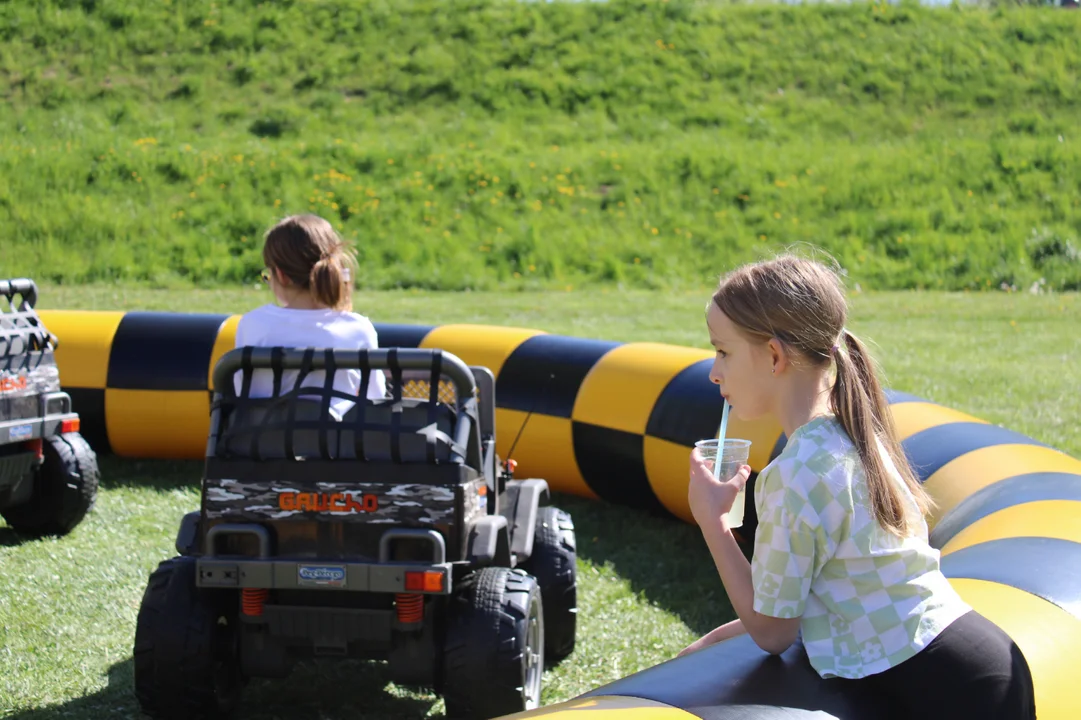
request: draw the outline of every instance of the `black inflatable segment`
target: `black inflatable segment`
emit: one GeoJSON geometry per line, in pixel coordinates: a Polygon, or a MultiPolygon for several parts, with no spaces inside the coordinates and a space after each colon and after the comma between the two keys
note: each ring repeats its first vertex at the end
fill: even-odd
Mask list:
{"type": "Polygon", "coordinates": [[[761,650],[747,634],[674,659],[588,692],[581,697],[623,695],[653,700],[681,708],[706,720],[821,720],[829,718],[840,720],[869,720],[883,716],[883,709],[876,698],[841,679],[823,680],[810,666],[802,644],[798,641],[780,656],[773,656],[761,650]]]}

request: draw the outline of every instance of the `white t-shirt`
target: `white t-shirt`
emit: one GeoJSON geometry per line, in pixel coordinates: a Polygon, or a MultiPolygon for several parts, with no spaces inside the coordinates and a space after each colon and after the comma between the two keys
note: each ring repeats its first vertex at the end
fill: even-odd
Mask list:
{"type": "MultiPolygon", "coordinates": [[[[326,309],[306,310],[287,308],[269,304],[253,310],[241,317],[236,330],[235,347],[333,348],[351,350],[375,349],[379,347],[376,330],[368,318],[360,314],[326,309]]],[[[338,370],[335,374],[333,389],[355,396],[359,393],[362,376],[360,370],[338,370]]],[[[258,370],[253,373],[249,397],[270,397],[273,392],[273,370],[258,370]]],[[[367,395],[371,399],[382,399],[386,394],[385,377],[381,370],[373,370],[371,374],[367,395]]],[[[325,380],[325,371],[310,371],[300,387],[316,386],[323,387],[325,380]]],[[[331,407],[340,417],[354,405],[352,401],[336,397],[331,399],[331,407]]],[[[293,388],[298,371],[284,371],[280,391],[285,392],[293,388]]],[[[237,373],[233,381],[238,393],[241,389],[243,373],[237,373]]]]}

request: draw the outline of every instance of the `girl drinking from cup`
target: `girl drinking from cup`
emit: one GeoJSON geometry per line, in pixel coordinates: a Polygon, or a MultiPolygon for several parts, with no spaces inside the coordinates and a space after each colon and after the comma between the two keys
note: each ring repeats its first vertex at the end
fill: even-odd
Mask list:
{"type": "Polygon", "coordinates": [[[748,562],[729,528],[728,511],[751,471],[746,465],[730,481],[716,481],[697,448],[690,457],[689,501],[738,618],[710,632],[680,653],[684,654],[746,632],[766,653],[781,654],[801,636],[810,663],[821,677],[866,685],[901,717],[1035,718],[1032,678],[1022,652],[1001,629],[972,609],[956,592],[939,569],[939,552],[930,546],[924,516],[931,503],[907,461],[896,436],[887,402],[866,347],[845,327],[848,311],[839,277],[822,263],[788,255],[738,268],[722,280],[708,307],[706,321],[716,355],[710,374],[734,414],[745,421],[772,415],[788,438],[783,450],[757,477],[754,496],[758,518],[752,561],[748,562]]]}

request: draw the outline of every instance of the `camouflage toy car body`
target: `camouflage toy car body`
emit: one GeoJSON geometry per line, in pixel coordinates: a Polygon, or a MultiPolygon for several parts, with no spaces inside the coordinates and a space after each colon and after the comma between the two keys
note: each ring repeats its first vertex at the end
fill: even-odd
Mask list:
{"type": "Polygon", "coordinates": [[[488,718],[538,706],[544,659],[558,660],[572,651],[575,638],[576,588],[574,530],[569,515],[545,504],[549,490],[544,480],[514,480],[509,463],[501,469],[495,448],[495,383],[492,373],[439,350],[395,349],[356,351],[242,347],[225,354],[216,367],[201,509],[184,517],[176,541],[178,556],[166,561],[152,574],[140,608],[134,647],[135,690],[145,713],[161,718],[226,716],[236,705],[246,677],[286,677],[297,658],[370,658],[388,660],[389,675],[396,683],[434,688],[443,695],[449,715],[488,718]],[[372,373],[387,371],[389,398],[359,401],[330,387],[335,370],[360,369],[363,399],[372,373]],[[271,398],[248,397],[254,372],[273,373],[275,390],[271,398]],[[330,410],[335,397],[355,401],[343,417],[330,410]],[[321,372],[320,386],[300,386],[321,372]]]}
{"type": "Polygon", "coordinates": [[[98,484],[97,456],[79,433],[80,418],[73,410],[70,396],[61,390],[59,371],[53,354],[58,340],[47,331],[36,312],[37,286],[31,279],[0,280],[0,513],[10,527],[27,534],[66,534],[79,524],[95,503],[98,484]]]}

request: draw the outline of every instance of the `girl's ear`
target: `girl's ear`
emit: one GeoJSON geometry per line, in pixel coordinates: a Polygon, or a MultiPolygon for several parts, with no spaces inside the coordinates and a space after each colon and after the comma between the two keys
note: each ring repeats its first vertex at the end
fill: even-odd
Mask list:
{"type": "Polygon", "coordinates": [[[289,279],[280,268],[274,268],[273,271],[279,285],[286,287],[290,285],[291,283],[289,279]]]}
{"type": "Polygon", "coordinates": [[[771,338],[767,344],[767,352],[769,360],[771,364],[771,373],[775,375],[782,374],[788,365],[787,354],[783,345],[777,338],[771,338]]]}

